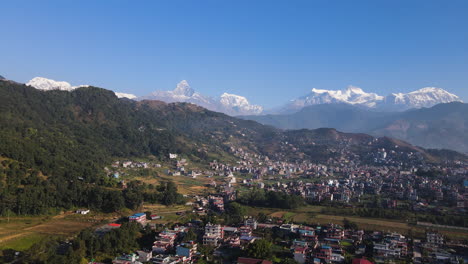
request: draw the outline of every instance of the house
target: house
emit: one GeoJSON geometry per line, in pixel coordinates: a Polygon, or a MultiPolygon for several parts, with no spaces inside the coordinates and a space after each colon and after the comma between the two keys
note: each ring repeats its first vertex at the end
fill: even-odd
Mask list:
{"type": "Polygon", "coordinates": [[[181,259],[180,257],[164,255],[160,254],[155,256],[151,259],[151,263],[156,264],[174,264],[181,263],[181,259]]]}
{"type": "Polygon", "coordinates": [[[177,256],[186,257],[187,259],[191,259],[197,252],[197,243],[191,241],[189,242],[183,243],[177,246],[176,249],[176,254],[177,256]]]}
{"type": "Polygon", "coordinates": [[[144,213],[137,213],[129,217],[129,222],[137,222],[142,224],[146,223],[146,214],[144,213]]]}
{"type": "Polygon", "coordinates": [[[373,263],[366,259],[362,258],[360,259],[356,258],[352,260],[352,264],[373,264],[373,263]]]}
{"type": "Polygon", "coordinates": [[[295,246],[293,250],[294,260],[297,262],[301,264],[302,264],[306,263],[307,259],[308,248],[306,245],[305,247],[297,246],[296,248],[295,246]]]}
{"type": "Polygon", "coordinates": [[[141,262],[149,262],[152,257],[152,251],[143,251],[139,250],[141,251],[137,251],[138,256],[138,260],[141,262]]]}
{"type": "Polygon", "coordinates": [[[444,238],[441,234],[434,232],[427,232],[426,235],[426,239],[427,243],[434,245],[440,246],[444,244],[444,238]]]}
{"type": "Polygon", "coordinates": [[[161,219],[164,217],[154,214],[153,214],[149,217],[151,217],[151,220],[161,219]]]}
{"type": "Polygon", "coordinates": [[[120,228],[121,224],[114,223],[110,223],[99,227],[95,230],[96,233],[101,236],[109,232],[114,229],[120,228]]]}
{"type": "Polygon", "coordinates": [[[255,219],[251,218],[249,218],[244,221],[244,225],[247,226],[251,227],[252,231],[253,230],[257,229],[258,223],[255,219]]]}
{"type": "Polygon", "coordinates": [[[79,209],[75,211],[76,214],[80,214],[85,215],[89,213],[91,211],[88,209],[79,209]]]}
{"type": "Polygon", "coordinates": [[[239,229],[240,234],[241,238],[243,236],[252,236],[252,230],[250,226],[241,226],[239,229]]]}
{"type": "Polygon", "coordinates": [[[125,254],[121,256],[116,258],[111,262],[114,264],[142,264],[142,262],[136,260],[138,259],[138,258],[136,254],[125,254]]]}

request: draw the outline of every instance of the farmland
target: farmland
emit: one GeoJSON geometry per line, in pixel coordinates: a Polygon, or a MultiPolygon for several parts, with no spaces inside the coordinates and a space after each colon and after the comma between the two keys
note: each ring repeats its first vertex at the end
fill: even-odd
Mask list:
{"type": "Polygon", "coordinates": [[[102,218],[95,218],[88,216],[79,217],[68,214],[62,214],[53,217],[49,216],[23,217],[14,217],[8,218],[4,217],[0,218],[0,249],[12,249],[20,251],[29,248],[30,246],[46,237],[54,236],[65,237],[70,237],[76,234],[83,229],[90,227],[102,221],[102,218]]]}

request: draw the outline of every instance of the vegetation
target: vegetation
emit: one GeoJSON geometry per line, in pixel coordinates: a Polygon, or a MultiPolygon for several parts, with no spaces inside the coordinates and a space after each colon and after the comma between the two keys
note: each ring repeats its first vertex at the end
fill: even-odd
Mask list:
{"type": "Polygon", "coordinates": [[[24,252],[24,259],[23,263],[33,263],[37,264],[48,263],[87,263],[87,261],[92,259],[109,260],[123,252],[131,252],[145,245],[145,236],[155,236],[150,231],[141,229],[141,225],[134,223],[124,223],[120,228],[112,230],[101,236],[89,229],[83,230],[74,240],[69,243],[62,242],[56,239],[48,239],[34,245],[28,250],[24,252]]]}
{"type": "Polygon", "coordinates": [[[272,246],[273,244],[267,240],[263,239],[260,239],[256,240],[247,247],[247,255],[250,257],[260,259],[271,259],[272,255],[272,246]]]}
{"type": "Polygon", "coordinates": [[[262,207],[266,207],[288,209],[294,209],[299,207],[305,204],[304,200],[301,196],[288,194],[280,192],[268,191],[261,189],[254,189],[245,193],[240,197],[239,196],[238,202],[245,205],[262,207]]]}

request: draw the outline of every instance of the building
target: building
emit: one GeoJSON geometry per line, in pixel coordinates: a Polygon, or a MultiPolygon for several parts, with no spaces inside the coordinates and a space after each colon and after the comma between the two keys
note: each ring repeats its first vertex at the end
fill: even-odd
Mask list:
{"type": "Polygon", "coordinates": [[[125,254],[121,256],[116,258],[111,262],[114,264],[140,264],[143,262],[137,261],[139,257],[135,254],[125,254]]]}
{"type": "Polygon", "coordinates": [[[146,223],[146,214],[144,213],[137,213],[129,217],[129,222],[137,222],[142,224],[146,223]]]}
{"type": "Polygon", "coordinates": [[[251,218],[249,218],[244,221],[244,225],[247,226],[251,227],[252,231],[253,230],[257,229],[258,223],[255,219],[251,218]]]}
{"type": "Polygon", "coordinates": [[[85,215],[89,213],[91,211],[88,209],[79,209],[75,211],[75,213],[85,215]]]}
{"type": "Polygon", "coordinates": [[[224,235],[224,233],[223,229],[220,225],[216,225],[209,223],[205,226],[205,233],[203,237],[203,244],[205,245],[218,246],[218,244],[219,240],[223,239],[224,235]]]}
{"type": "Polygon", "coordinates": [[[176,249],[176,254],[177,256],[186,257],[187,259],[191,259],[192,257],[196,255],[197,251],[197,245],[195,242],[191,241],[189,242],[183,243],[177,246],[176,249]]]}
{"type": "Polygon", "coordinates": [[[141,262],[149,262],[152,257],[152,251],[145,251],[139,250],[141,251],[137,251],[138,256],[138,260],[141,262]]]}
{"type": "Polygon", "coordinates": [[[440,246],[444,244],[444,238],[441,234],[434,232],[427,232],[426,235],[426,239],[427,243],[434,245],[440,246]]]}

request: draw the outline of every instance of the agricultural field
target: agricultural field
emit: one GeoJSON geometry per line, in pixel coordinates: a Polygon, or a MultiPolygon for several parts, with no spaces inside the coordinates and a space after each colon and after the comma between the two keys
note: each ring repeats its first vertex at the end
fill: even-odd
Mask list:
{"type": "MultiPolygon", "coordinates": [[[[252,215],[263,213],[273,218],[281,218],[288,222],[311,224],[329,224],[327,223],[343,224],[343,220],[346,219],[357,224],[359,228],[366,230],[387,231],[399,232],[406,235],[411,232],[414,236],[423,236],[426,229],[420,226],[415,226],[408,223],[399,221],[384,219],[349,216],[350,217],[322,214],[320,212],[322,207],[310,205],[291,210],[268,208],[258,208],[248,207],[248,213],[252,215]]],[[[461,230],[440,229],[439,231],[448,237],[454,239],[468,239],[468,232],[461,230]]]]}
{"type": "Polygon", "coordinates": [[[65,237],[70,237],[76,234],[86,228],[96,225],[106,219],[102,216],[80,215],[75,215],[71,213],[65,213],[53,217],[49,216],[21,217],[12,217],[8,218],[4,217],[0,218],[0,249],[12,249],[20,251],[27,249],[35,243],[46,237],[54,236],[65,237]]]}

